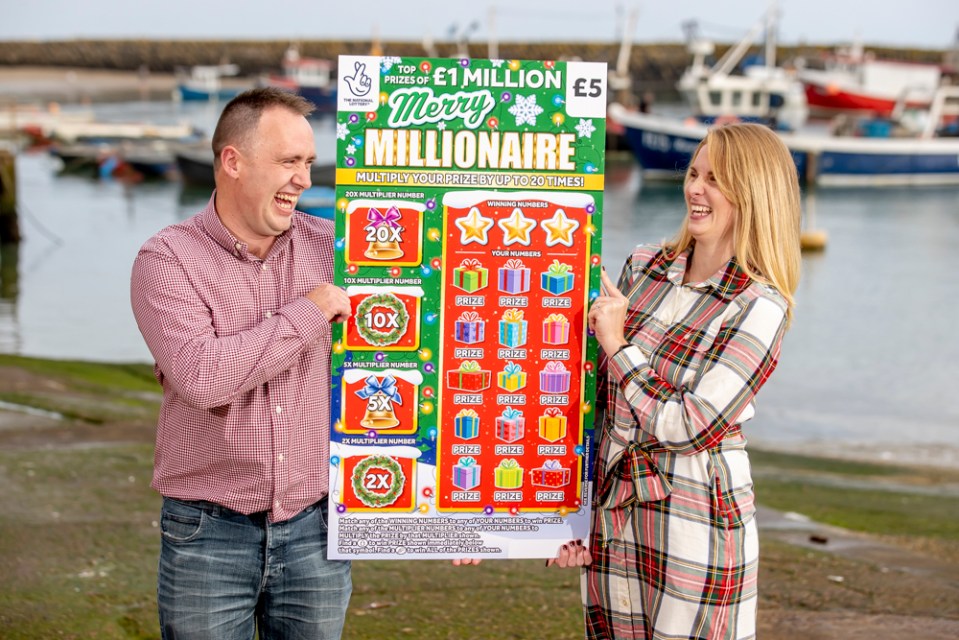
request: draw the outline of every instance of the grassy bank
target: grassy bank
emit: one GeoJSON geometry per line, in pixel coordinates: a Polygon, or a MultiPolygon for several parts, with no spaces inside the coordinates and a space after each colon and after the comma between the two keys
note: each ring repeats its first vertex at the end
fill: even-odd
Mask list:
{"type": "MultiPolygon", "coordinates": [[[[159,534],[157,523],[159,499],[149,487],[152,462],[152,432],[159,395],[149,367],[52,361],[0,356],[0,400],[61,413],[66,419],[17,420],[0,431],[0,576],[0,638],[156,638],[155,571],[159,534]]],[[[582,637],[577,572],[543,568],[541,561],[487,562],[477,567],[454,568],[447,562],[356,562],[354,588],[345,639],[521,638],[557,640],[582,637]]],[[[754,451],[752,457],[759,501],[778,510],[800,512],[821,521],[859,531],[944,567],[959,567],[959,473],[754,451]]],[[[762,638],[795,638],[784,619],[809,612],[855,611],[865,616],[904,615],[959,621],[959,586],[930,581],[928,572],[891,570],[880,562],[794,545],[763,531],[760,619],[762,638]]]]}

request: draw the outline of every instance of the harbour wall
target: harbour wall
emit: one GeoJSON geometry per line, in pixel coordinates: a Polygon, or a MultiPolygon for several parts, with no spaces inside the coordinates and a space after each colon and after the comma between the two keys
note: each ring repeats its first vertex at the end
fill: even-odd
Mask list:
{"type": "MultiPolygon", "coordinates": [[[[253,75],[276,69],[290,42],[285,40],[76,40],[56,41],[0,41],[0,66],[42,66],[137,71],[172,72],[179,67],[226,62],[237,64],[243,74],[253,75]]],[[[629,68],[635,90],[670,91],[691,58],[682,43],[645,43],[632,46],[629,68]]],[[[604,62],[615,68],[620,46],[616,42],[522,43],[504,42],[499,44],[498,58],[507,59],[577,59],[604,62]]],[[[341,54],[367,55],[375,45],[369,41],[353,41],[310,40],[297,42],[301,55],[334,59],[341,54]]],[[[943,51],[931,49],[903,49],[866,46],[878,57],[911,62],[938,63],[943,60],[943,51]]],[[[812,61],[822,59],[832,48],[824,45],[778,47],[777,60],[786,61],[800,56],[812,61]]],[[[422,45],[416,42],[384,42],[379,45],[384,54],[405,57],[427,55],[422,45]]],[[[435,44],[437,56],[457,57],[456,43],[440,43],[435,44]]],[[[488,52],[486,44],[474,43],[468,48],[472,57],[486,57],[488,52]]],[[[715,55],[717,60],[733,43],[717,44],[715,55]]]]}

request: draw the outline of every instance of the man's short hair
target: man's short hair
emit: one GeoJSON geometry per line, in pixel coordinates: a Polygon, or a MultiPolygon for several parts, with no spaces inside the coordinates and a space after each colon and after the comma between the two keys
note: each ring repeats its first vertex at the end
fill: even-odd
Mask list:
{"type": "Polygon", "coordinates": [[[272,87],[249,89],[234,97],[225,107],[219,118],[212,139],[212,147],[214,155],[214,168],[218,167],[222,150],[229,145],[239,146],[247,142],[256,129],[263,111],[273,107],[280,107],[307,118],[315,109],[315,105],[301,96],[288,91],[272,87]]]}

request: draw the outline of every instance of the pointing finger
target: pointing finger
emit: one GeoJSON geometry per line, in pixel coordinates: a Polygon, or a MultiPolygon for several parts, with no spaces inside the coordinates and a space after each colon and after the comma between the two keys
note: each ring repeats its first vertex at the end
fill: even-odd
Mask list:
{"type": "Polygon", "coordinates": [[[609,277],[604,268],[601,272],[601,281],[606,295],[613,297],[618,297],[620,298],[625,297],[619,290],[609,277]]]}

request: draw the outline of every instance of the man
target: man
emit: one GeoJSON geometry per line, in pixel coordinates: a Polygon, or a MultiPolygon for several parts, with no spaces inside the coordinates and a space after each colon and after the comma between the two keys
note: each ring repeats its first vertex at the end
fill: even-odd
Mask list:
{"type": "Polygon", "coordinates": [[[351,590],[350,563],[326,560],[329,445],[331,323],[344,321],[350,314],[349,298],[332,283],[334,230],[330,222],[295,211],[296,200],[310,185],[310,167],[315,158],[314,134],[307,118],[313,106],[298,96],[273,89],[254,89],[239,95],[224,108],[213,137],[216,189],[206,208],[188,220],[162,230],[142,246],[133,266],[131,297],[136,321],[156,361],[155,373],[163,388],[152,486],[163,495],[157,595],[163,638],[253,639],[255,627],[261,638],[339,638],[351,590]]]}

